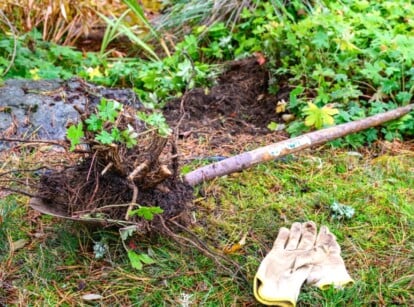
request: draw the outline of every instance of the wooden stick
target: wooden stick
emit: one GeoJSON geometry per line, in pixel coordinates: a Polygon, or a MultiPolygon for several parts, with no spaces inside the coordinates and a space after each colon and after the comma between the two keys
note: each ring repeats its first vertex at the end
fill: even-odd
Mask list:
{"type": "Polygon", "coordinates": [[[256,164],[272,160],[313,146],[320,145],[329,141],[354,133],[364,130],[368,128],[377,126],[389,121],[394,120],[408,113],[414,109],[414,104],[410,104],[390,111],[372,116],[359,120],[316,131],[312,132],[293,138],[276,143],[234,156],[199,168],[187,174],[183,179],[192,186],[211,179],[246,169],[256,164]]]}

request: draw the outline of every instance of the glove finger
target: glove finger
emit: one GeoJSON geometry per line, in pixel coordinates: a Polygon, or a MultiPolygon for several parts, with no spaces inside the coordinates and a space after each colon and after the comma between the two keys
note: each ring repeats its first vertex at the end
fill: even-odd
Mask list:
{"type": "Polygon", "coordinates": [[[298,247],[298,249],[309,250],[313,248],[314,246],[317,235],[317,227],[315,223],[311,221],[302,224],[302,234],[298,247]]]}
{"type": "Polygon", "coordinates": [[[315,245],[318,247],[322,246],[323,248],[328,250],[331,253],[340,253],[340,247],[336,240],[336,237],[329,231],[328,227],[324,226],[321,226],[320,230],[316,239],[316,241],[315,245]]]}
{"type": "Polygon", "coordinates": [[[285,249],[288,250],[293,250],[297,249],[302,233],[302,227],[301,223],[296,222],[292,224],[290,231],[288,242],[285,249]]]}
{"type": "Polygon", "coordinates": [[[278,235],[273,245],[273,249],[278,250],[283,250],[285,247],[288,241],[289,237],[289,233],[290,233],[289,229],[283,227],[281,228],[280,229],[278,235]]]}

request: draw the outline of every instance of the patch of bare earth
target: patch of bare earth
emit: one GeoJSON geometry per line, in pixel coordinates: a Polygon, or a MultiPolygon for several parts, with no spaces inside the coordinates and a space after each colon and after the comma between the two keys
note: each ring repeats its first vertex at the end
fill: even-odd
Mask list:
{"type": "Polygon", "coordinates": [[[228,63],[226,71],[220,76],[216,85],[207,92],[203,89],[197,88],[188,92],[180,99],[172,100],[164,109],[164,113],[171,127],[176,127],[178,136],[178,146],[183,162],[206,157],[217,156],[227,156],[240,153],[260,146],[285,139],[287,135],[283,133],[271,133],[267,127],[270,122],[279,122],[280,118],[275,111],[276,102],[285,97],[289,92],[282,90],[277,96],[268,94],[268,73],[265,68],[258,63],[256,57],[252,57],[228,63]]]}

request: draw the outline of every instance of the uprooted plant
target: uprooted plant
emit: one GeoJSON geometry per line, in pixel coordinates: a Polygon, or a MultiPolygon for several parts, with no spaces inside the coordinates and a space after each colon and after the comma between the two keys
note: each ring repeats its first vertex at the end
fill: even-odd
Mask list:
{"type": "Polygon", "coordinates": [[[241,269],[239,265],[213,249],[197,237],[188,227],[192,220],[192,212],[193,187],[181,179],[178,173],[179,159],[174,137],[161,114],[154,111],[143,110],[133,98],[118,101],[110,99],[113,95],[102,94],[92,85],[81,83],[78,90],[86,99],[80,104],[73,104],[79,114],[78,119],[68,126],[65,141],[47,140],[39,140],[32,136],[21,139],[0,135],[0,141],[7,142],[8,150],[0,153],[0,160],[4,158],[1,168],[7,170],[0,173],[0,192],[16,192],[30,197],[30,206],[39,212],[58,217],[95,225],[100,227],[113,226],[120,227],[120,236],[133,266],[137,268],[148,260],[138,248],[131,248],[128,242],[132,234],[138,234],[138,237],[160,235],[168,237],[180,244],[195,248],[214,260],[221,269],[232,275],[240,273],[241,269]]]}
{"type": "MultiPolygon", "coordinates": [[[[148,189],[155,189],[161,194],[166,194],[184,183],[177,181],[178,164],[175,146],[168,136],[170,131],[162,115],[158,113],[146,114],[116,101],[103,98],[96,106],[86,106],[84,110],[77,108],[80,115],[80,121],[76,124],[72,124],[67,131],[67,137],[70,141],[70,150],[81,155],[79,162],[75,165],[58,172],[46,173],[40,178],[39,196],[43,201],[52,202],[58,206],[66,206],[67,215],[71,217],[88,217],[126,221],[136,219],[145,214],[143,207],[161,206],[167,217],[175,216],[184,210],[183,204],[187,203],[178,197],[175,202],[171,199],[165,204],[158,204],[164,196],[160,195],[153,203],[146,198],[148,189]]],[[[189,193],[184,193],[183,197],[189,199],[189,193]]]]}
{"type": "Polygon", "coordinates": [[[67,128],[67,138],[70,142],[69,150],[75,154],[76,164],[61,169],[43,173],[38,182],[36,197],[30,199],[31,206],[43,212],[71,219],[97,222],[103,224],[123,226],[120,230],[120,236],[133,268],[141,269],[143,264],[153,262],[145,253],[137,253],[126,245],[129,236],[135,233],[145,235],[151,232],[164,233],[179,241],[182,237],[173,233],[172,228],[185,227],[189,222],[189,208],[192,198],[192,188],[178,179],[178,157],[173,139],[169,136],[171,131],[160,112],[147,114],[143,111],[137,112],[136,108],[103,97],[97,105],[85,105],[84,109],[76,108],[81,120],[67,128]],[[170,218],[176,220],[169,223],[170,218]]]}

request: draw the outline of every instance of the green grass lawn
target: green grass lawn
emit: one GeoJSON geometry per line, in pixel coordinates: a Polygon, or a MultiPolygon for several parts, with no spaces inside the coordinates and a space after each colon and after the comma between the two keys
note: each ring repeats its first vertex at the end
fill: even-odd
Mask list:
{"type": "Polygon", "coordinates": [[[135,240],[138,252],[145,252],[155,260],[155,264],[146,265],[141,272],[131,268],[117,231],[112,229],[91,229],[81,224],[40,215],[28,208],[26,197],[10,195],[0,200],[0,305],[51,306],[87,305],[94,306],[257,306],[252,290],[252,281],[259,264],[270,248],[281,226],[289,227],[293,222],[312,220],[319,225],[327,225],[336,236],[342,248],[342,256],[356,284],[343,290],[330,289],[326,291],[304,286],[299,298],[298,306],[414,306],[414,154],[410,152],[392,153],[386,150],[360,156],[344,151],[334,151],[326,147],[320,151],[311,151],[282,160],[259,165],[251,169],[209,182],[196,189],[195,212],[196,223],[191,229],[214,251],[220,253],[246,235],[246,243],[239,251],[226,255],[238,265],[245,280],[236,276],[236,267],[228,267],[234,274],[220,268],[215,261],[192,247],[180,246],[169,238],[157,236],[135,240]],[[340,220],[332,218],[331,205],[335,202],[354,208],[355,212],[353,218],[340,220]],[[109,248],[103,259],[95,259],[93,248],[97,241],[109,248]],[[101,299],[87,302],[81,298],[87,294],[99,294],[101,299]]]}

